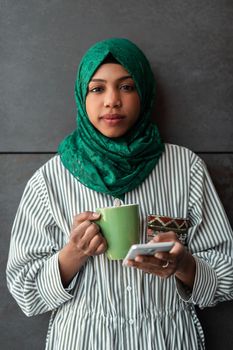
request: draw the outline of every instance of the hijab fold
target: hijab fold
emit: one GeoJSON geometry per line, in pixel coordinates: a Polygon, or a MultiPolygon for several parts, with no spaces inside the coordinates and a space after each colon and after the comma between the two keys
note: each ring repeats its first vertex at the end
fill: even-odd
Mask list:
{"type": "Polygon", "coordinates": [[[58,150],[63,164],[82,184],[95,191],[111,195],[119,198],[123,198],[124,194],[132,190],[142,183],[156,165],[164,149],[164,145],[162,142],[156,125],[152,123],[151,118],[155,93],[155,83],[152,71],[148,60],[139,48],[129,40],[121,38],[109,39],[97,43],[89,49],[83,57],[79,67],[75,87],[75,96],[77,107],[77,127],[75,131],[64,139],[59,146],[58,150]],[[90,79],[104,60],[110,54],[127,70],[134,80],[141,103],[141,109],[139,119],[130,131],[122,137],[115,139],[108,138],[99,132],[90,122],[86,112],[85,103],[88,86],[90,79]]]}

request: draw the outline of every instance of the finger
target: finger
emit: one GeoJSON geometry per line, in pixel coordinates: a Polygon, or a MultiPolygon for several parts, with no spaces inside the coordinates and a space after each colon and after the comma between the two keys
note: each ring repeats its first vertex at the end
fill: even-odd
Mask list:
{"type": "Polygon", "coordinates": [[[87,248],[91,240],[95,235],[99,233],[99,226],[89,221],[85,221],[77,227],[72,231],[70,237],[70,241],[71,241],[75,244],[77,248],[83,251],[87,248]]]}
{"type": "Polygon", "coordinates": [[[104,242],[96,249],[96,255],[99,255],[105,253],[107,249],[107,244],[108,243],[104,242]]]}
{"type": "MultiPolygon", "coordinates": [[[[172,266],[174,270],[175,273],[184,260],[184,258],[187,253],[187,251],[185,247],[179,242],[177,242],[169,253],[167,252],[159,252],[155,254],[155,256],[157,259],[161,259],[161,261],[165,261],[169,262],[172,266]]],[[[163,266],[163,263],[161,263],[161,266],[163,266]]]]}
{"type": "Polygon", "coordinates": [[[156,257],[141,255],[137,255],[133,261],[133,259],[128,260],[123,264],[130,266],[137,267],[143,269],[151,268],[160,270],[162,265],[163,265],[167,262],[166,261],[155,258],[156,257]]]}
{"type": "Polygon", "coordinates": [[[140,256],[136,256],[135,261],[136,262],[143,264],[151,265],[156,267],[161,268],[161,266],[168,260],[166,259],[161,259],[154,256],[138,255],[140,256]]]}
{"type": "Polygon", "coordinates": [[[174,269],[172,265],[170,264],[165,268],[162,267],[163,264],[164,266],[166,262],[165,262],[161,260],[161,264],[162,265],[158,266],[151,264],[138,262],[134,260],[128,260],[127,265],[133,267],[137,268],[141,270],[146,273],[151,273],[151,274],[159,276],[165,278],[170,277],[173,273],[174,275],[174,269]]]}
{"type": "Polygon", "coordinates": [[[86,229],[85,233],[83,237],[85,239],[89,240],[89,241],[96,235],[100,233],[100,227],[96,224],[93,222],[89,222],[90,224],[86,229]]]}
{"type": "Polygon", "coordinates": [[[101,243],[99,244],[98,242],[98,245],[95,250],[95,255],[99,255],[104,253],[107,249],[107,243],[105,239],[102,239],[101,243]]]}
{"type": "Polygon", "coordinates": [[[100,218],[100,214],[95,212],[87,211],[85,212],[84,212],[74,216],[73,221],[73,226],[77,226],[83,222],[87,220],[91,221],[96,220],[98,220],[100,218]]]}
{"type": "Polygon", "coordinates": [[[179,243],[177,243],[173,248],[170,253],[171,259],[176,265],[176,269],[178,269],[183,262],[185,257],[188,252],[186,248],[183,244],[179,243]]]}
{"type": "Polygon", "coordinates": [[[183,255],[183,251],[186,250],[185,246],[179,241],[177,242],[176,242],[174,246],[172,248],[169,253],[172,256],[177,256],[181,254],[182,253],[183,255]]]}
{"type": "Polygon", "coordinates": [[[83,222],[77,226],[72,229],[70,237],[72,239],[79,239],[83,237],[85,233],[88,228],[88,227],[92,225],[92,222],[88,221],[85,221],[83,222]]]}
{"type": "Polygon", "coordinates": [[[96,237],[100,237],[101,240],[103,238],[100,232],[100,229],[98,225],[92,222],[88,228],[86,230],[80,242],[79,246],[83,248],[84,249],[88,248],[88,247],[93,239],[96,237]]]}
{"type": "Polygon", "coordinates": [[[93,237],[88,246],[86,250],[85,251],[86,254],[91,255],[97,255],[103,253],[106,249],[107,245],[105,240],[101,235],[97,235],[93,237]]]}
{"type": "Polygon", "coordinates": [[[178,261],[180,261],[183,257],[186,250],[182,244],[178,242],[176,242],[174,246],[171,250],[170,252],[158,252],[154,255],[155,257],[156,258],[164,261],[168,261],[174,263],[172,264],[177,265],[178,261]]]}
{"type": "Polygon", "coordinates": [[[167,266],[167,261],[159,260],[157,259],[156,265],[154,261],[152,261],[150,257],[146,256],[141,256],[139,257],[143,259],[143,261],[129,260],[127,261],[126,265],[137,268],[147,273],[149,273],[165,278],[169,277],[175,273],[176,269],[173,263],[171,261],[167,266]]]}
{"type": "Polygon", "coordinates": [[[170,260],[169,261],[171,260],[171,255],[167,252],[158,252],[154,255],[155,257],[156,258],[160,260],[166,261],[170,260]]]}
{"type": "Polygon", "coordinates": [[[172,241],[178,241],[178,238],[176,233],[172,231],[167,231],[169,232],[161,232],[157,234],[157,235],[153,237],[152,242],[153,243],[163,242],[172,241]]]}

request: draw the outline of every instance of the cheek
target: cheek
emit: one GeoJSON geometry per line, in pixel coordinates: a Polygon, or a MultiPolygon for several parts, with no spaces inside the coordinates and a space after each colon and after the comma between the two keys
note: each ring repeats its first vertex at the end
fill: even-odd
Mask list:
{"type": "Polygon", "coordinates": [[[132,96],[131,107],[132,105],[132,111],[135,116],[139,117],[140,113],[141,106],[140,99],[138,95],[134,95],[136,96],[132,96]]]}
{"type": "Polygon", "coordinates": [[[93,113],[95,110],[95,104],[93,100],[92,102],[92,98],[88,96],[86,99],[86,112],[89,118],[91,119],[93,115],[93,113]]]}

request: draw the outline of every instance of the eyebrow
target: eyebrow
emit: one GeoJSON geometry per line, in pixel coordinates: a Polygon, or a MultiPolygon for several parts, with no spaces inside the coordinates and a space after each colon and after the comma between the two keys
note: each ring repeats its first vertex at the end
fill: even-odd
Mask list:
{"type": "MultiPolygon", "coordinates": [[[[122,81],[128,79],[132,79],[133,80],[131,76],[129,75],[125,76],[123,76],[116,80],[118,81],[122,81]]],[[[89,81],[91,82],[106,82],[106,80],[102,79],[94,78],[89,81]]]]}

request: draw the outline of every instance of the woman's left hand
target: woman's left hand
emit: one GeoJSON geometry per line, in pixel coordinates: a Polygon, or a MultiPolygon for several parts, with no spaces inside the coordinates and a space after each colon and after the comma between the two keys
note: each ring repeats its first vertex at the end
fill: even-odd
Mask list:
{"type": "Polygon", "coordinates": [[[185,284],[189,287],[192,288],[194,282],[196,266],[195,260],[191,254],[187,250],[184,245],[180,242],[177,236],[174,232],[170,231],[165,233],[161,233],[155,236],[151,242],[151,243],[168,242],[174,242],[175,244],[170,252],[159,252],[152,256],[143,256],[141,255],[136,257],[135,260],[127,260],[127,266],[135,267],[147,273],[154,274],[163,278],[169,277],[175,274],[177,278],[181,280],[185,284]]]}

